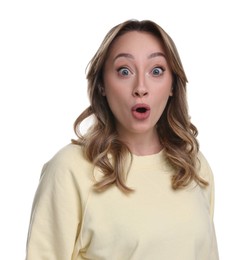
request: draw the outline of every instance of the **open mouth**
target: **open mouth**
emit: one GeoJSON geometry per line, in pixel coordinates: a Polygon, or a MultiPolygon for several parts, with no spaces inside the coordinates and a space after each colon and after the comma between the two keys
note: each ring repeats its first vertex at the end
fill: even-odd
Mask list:
{"type": "Polygon", "coordinates": [[[132,113],[134,117],[135,118],[141,120],[147,119],[149,117],[150,113],[150,107],[148,105],[144,104],[136,104],[136,105],[132,107],[132,113]]]}
{"type": "Polygon", "coordinates": [[[140,107],[135,110],[139,113],[145,113],[148,109],[145,107],[140,107]]]}
{"type": "Polygon", "coordinates": [[[149,109],[150,111],[150,107],[146,104],[137,104],[132,107],[132,111],[135,111],[139,113],[144,113],[148,111],[149,109]]]}

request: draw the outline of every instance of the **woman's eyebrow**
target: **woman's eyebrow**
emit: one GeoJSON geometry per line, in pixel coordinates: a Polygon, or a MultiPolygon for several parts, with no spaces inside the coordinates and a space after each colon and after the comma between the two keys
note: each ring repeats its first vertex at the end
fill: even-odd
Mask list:
{"type": "Polygon", "coordinates": [[[117,59],[121,57],[129,58],[130,59],[134,59],[134,56],[128,53],[122,53],[118,54],[117,56],[115,56],[113,60],[115,61],[117,59]]]}
{"type": "Polygon", "coordinates": [[[149,59],[160,56],[164,57],[166,60],[166,57],[164,53],[160,52],[154,52],[156,53],[151,53],[148,57],[149,59]]]}

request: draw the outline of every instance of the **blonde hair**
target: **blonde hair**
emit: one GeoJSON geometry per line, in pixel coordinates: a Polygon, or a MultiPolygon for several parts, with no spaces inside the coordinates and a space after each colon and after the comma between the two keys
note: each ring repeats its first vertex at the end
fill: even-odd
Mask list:
{"type": "Polygon", "coordinates": [[[99,191],[104,190],[114,184],[124,192],[128,192],[132,190],[125,183],[127,172],[125,172],[125,163],[127,156],[130,152],[127,146],[118,137],[115,127],[115,120],[113,115],[105,98],[102,94],[103,80],[103,69],[108,56],[108,53],[114,41],[120,36],[130,31],[138,31],[150,33],[159,39],[163,44],[166,57],[173,75],[173,96],[169,98],[167,105],[157,124],[157,131],[165,152],[165,159],[175,168],[175,173],[172,177],[172,189],[179,189],[187,186],[190,182],[195,181],[202,186],[209,184],[199,176],[197,166],[198,161],[197,156],[199,149],[199,145],[196,138],[198,133],[197,128],[191,123],[189,115],[186,94],[186,89],[187,79],[178,52],[174,43],[170,36],[158,25],[155,22],[147,20],[140,21],[136,20],[128,20],[114,27],[108,32],[99,48],[88,65],[87,77],[90,106],[81,113],[74,123],[74,130],[79,140],[72,140],[72,142],[83,146],[84,154],[88,160],[101,169],[104,175],[103,179],[95,184],[95,188],[99,191]],[[94,121],[92,125],[85,134],[81,134],[80,127],[82,121],[92,115],[94,116],[94,121]],[[110,162],[110,154],[112,158],[112,162],[110,162]]]}

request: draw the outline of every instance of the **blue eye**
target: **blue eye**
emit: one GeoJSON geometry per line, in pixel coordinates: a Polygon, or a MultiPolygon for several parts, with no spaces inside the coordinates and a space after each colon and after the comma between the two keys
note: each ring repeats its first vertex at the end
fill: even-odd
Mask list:
{"type": "Polygon", "coordinates": [[[153,67],[152,74],[155,76],[160,76],[162,73],[163,75],[164,69],[160,67],[155,67],[154,69],[153,67]]]}
{"type": "Polygon", "coordinates": [[[130,70],[125,67],[122,67],[117,70],[120,75],[123,76],[128,76],[130,74],[130,70]]]}

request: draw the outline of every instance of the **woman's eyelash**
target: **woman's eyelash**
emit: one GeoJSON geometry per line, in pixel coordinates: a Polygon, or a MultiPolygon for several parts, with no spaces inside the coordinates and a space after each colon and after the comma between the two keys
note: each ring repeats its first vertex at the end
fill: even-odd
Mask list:
{"type": "Polygon", "coordinates": [[[157,66],[153,68],[151,72],[153,73],[151,74],[158,76],[162,74],[163,74],[166,69],[164,67],[160,66],[157,66]]]}
{"type": "Polygon", "coordinates": [[[132,72],[126,67],[121,67],[117,69],[117,72],[123,76],[126,76],[130,74],[132,72]]]}

